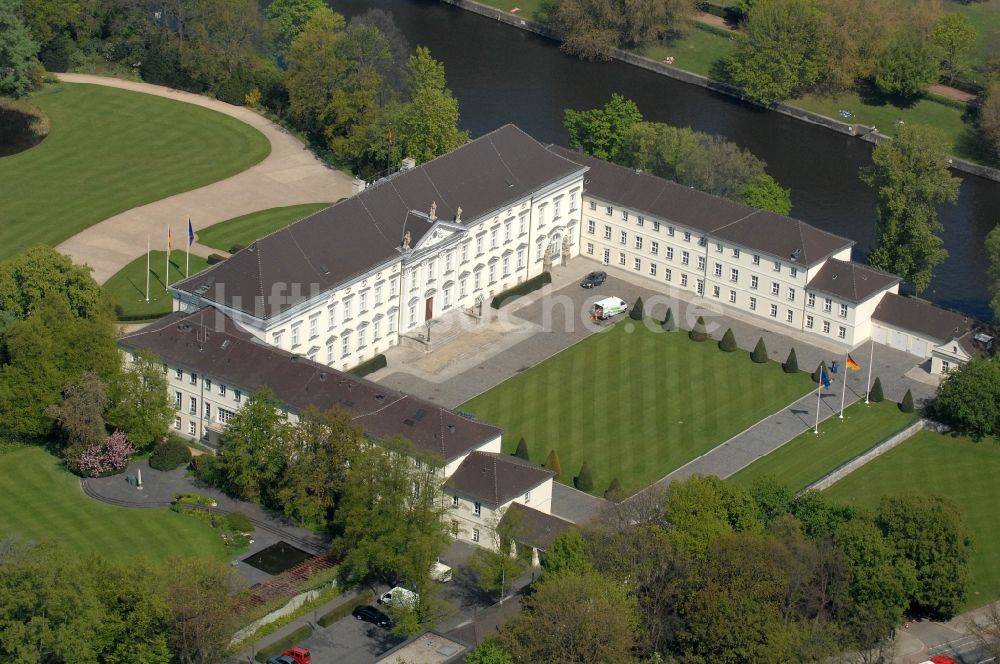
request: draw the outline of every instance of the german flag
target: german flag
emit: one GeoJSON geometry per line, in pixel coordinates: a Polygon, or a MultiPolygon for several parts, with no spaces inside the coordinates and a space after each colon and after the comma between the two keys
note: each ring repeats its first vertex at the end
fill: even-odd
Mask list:
{"type": "Polygon", "coordinates": [[[847,368],[853,371],[859,371],[862,367],[848,354],[847,358],[846,363],[847,368]]]}

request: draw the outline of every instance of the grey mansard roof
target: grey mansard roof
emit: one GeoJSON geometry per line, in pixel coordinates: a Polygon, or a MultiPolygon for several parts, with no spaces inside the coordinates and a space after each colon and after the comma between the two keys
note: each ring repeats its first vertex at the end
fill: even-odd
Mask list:
{"type": "Polygon", "coordinates": [[[899,282],[900,277],[854,262],[829,259],[808,282],[808,288],[830,294],[850,302],[859,303],[899,282]]]}
{"type": "Polygon", "coordinates": [[[842,249],[853,246],[853,241],[819,229],[796,219],[749,207],[651,175],[643,173],[557,146],[550,146],[550,150],[589,168],[585,181],[585,191],[590,195],[605,201],[648,213],[666,221],[670,221],[788,262],[796,263],[806,267],[816,264],[842,249]]]}
{"type": "Polygon", "coordinates": [[[173,286],[179,289],[266,320],[315,294],[336,286],[398,255],[404,234],[408,233],[413,247],[433,225],[428,216],[432,203],[436,203],[436,218],[452,222],[460,206],[464,219],[473,219],[503,207],[551,183],[583,170],[578,164],[551,152],[514,125],[506,125],[438,158],[376,184],[365,191],[262,238],[225,261],[173,286]],[[273,297],[275,287],[284,298],[273,297]]]}
{"type": "Polygon", "coordinates": [[[517,457],[494,453],[475,451],[466,457],[445,484],[446,488],[477,499],[481,502],[496,507],[528,492],[554,476],[554,472],[543,467],[523,460],[517,457]]]}
{"type": "Polygon", "coordinates": [[[447,409],[262,343],[218,311],[207,308],[196,312],[175,312],[141,330],[122,337],[119,342],[125,350],[150,352],[173,366],[193,371],[235,388],[252,391],[267,385],[279,401],[300,413],[312,405],[323,410],[336,407],[346,410],[368,434],[380,440],[401,436],[413,442],[419,450],[436,454],[449,461],[502,435],[499,428],[463,417],[447,409]]]}

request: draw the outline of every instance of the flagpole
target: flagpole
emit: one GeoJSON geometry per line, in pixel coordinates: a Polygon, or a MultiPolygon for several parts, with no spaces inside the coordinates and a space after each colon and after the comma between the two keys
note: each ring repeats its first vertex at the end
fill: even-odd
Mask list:
{"type": "Polygon", "coordinates": [[[150,236],[147,232],[147,264],[146,279],[145,302],[149,304],[150,273],[151,269],[150,260],[150,236]]]}
{"type": "Polygon", "coordinates": [[[871,389],[871,379],[873,364],[874,344],[874,340],[872,337],[871,342],[871,348],[869,364],[869,369],[865,395],[865,403],[869,405],[869,396],[871,389]]]}
{"type": "Polygon", "coordinates": [[[821,402],[821,391],[823,386],[822,373],[820,379],[817,389],[817,399],[816,414],[814,430],[814,434],[818,434],[819,413],[821,402]]]}
{"type": "Polygon", "coordinates": [[[171,234],[170,227],[168,224],[168,243],[166,255],[166,262],[165,285],[165,291],[169,291],[170,277],[169,273],[170,263],[171,239],[171,234]]]}
{"type": "Polygon", "coordinates": [[[845,360],[845,365],[843,373],[842,384],[842,400],[841,407],[839,415],[839,419],[843,419],[847,386],[847,379],[850,369],[851,368],[847,366],[847,362],[845,360]]]}
{"type": "Polygon", "coordinates": [[[187,244],[186,255],[186,259],[185,278],[189,277],[189,270],[190,248],[190,239],[187,244]]]}

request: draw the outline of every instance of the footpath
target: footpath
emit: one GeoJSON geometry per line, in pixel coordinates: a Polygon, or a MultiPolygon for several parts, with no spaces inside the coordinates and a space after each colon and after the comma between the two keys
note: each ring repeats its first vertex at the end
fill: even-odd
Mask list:
{"type": "MultiPolygon", "coordinates": [[[[152,249],[166,250],[165,228],[170,224],[181,230],[190,216],[197,230],[234,217],[269,208],[326,201],[334,202],[351,194],[351,177],[323,163],[297,138],[263,116],[247,108],[230,104],[208,97],[147,83],[83,74],[61,73],[58,78],[64,82],[100,85],[154,95],[200,106],[228,115],[258,129],[271,143],[271,152],[263,161],[229,178],[120,213],[84,230],[55,247],[62,253],[71,257],[77,263],[89,265],[97,282],[103,283],[133,260],[143,255],[146,250],[147,235],[152,238],[152,249]]],[[[194,243],[192,253],[205,257],[216,250],[194,243]]]]}

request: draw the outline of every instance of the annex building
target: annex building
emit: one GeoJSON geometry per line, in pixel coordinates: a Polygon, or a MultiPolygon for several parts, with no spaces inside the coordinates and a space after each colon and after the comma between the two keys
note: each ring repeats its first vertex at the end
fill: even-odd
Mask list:
{"type": "Polygon", "coordinates": [[[789,217],[755,209],[561,148],[542,145],[513,125],[506,125],[426,164],[408,168],[324,210],[262,238],[223,262],[172,286],[175,313],[120,340],[125,352],[150,352],[162,359],[176,406],[175,430],[214,445],[243,400],[266,384],[293,421],[309,406],[343,408],[374,440],[402,437],[443,459],[442,477],[452,530],[457,538],[492,546],[490,527],[501,515],[527,523],[526,545],[542,551],[569,523],[551,514],[552,472],[501,453],[500,429],[344,372],[389,349],[438,318],[460,311],[476,313],[494,296],[577,255],[636,272],[654,288],[689,298],[705,298],[727,308],[851,348],[871,339],[907,351],[939,373],[993,349],[992,334],[968,318],[898,293],[900,278],[851,261],[853,242],[789,217]]]}

